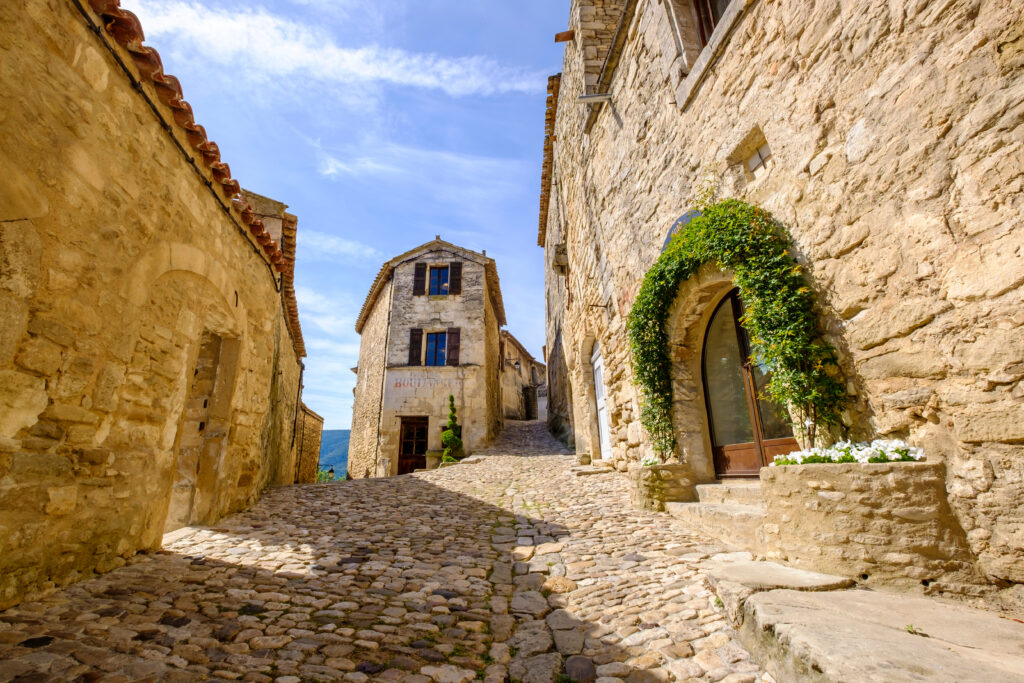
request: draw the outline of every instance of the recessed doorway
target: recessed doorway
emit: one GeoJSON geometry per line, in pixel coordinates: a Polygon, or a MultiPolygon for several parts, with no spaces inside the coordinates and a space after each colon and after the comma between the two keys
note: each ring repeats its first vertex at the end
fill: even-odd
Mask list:
{"type": "Polygon", "coordinates": [[[426,454],[427,450],[429,419],[425,417],[401,417],[400,450],[397,474],[407,474],[426,467],[426,454]]]}
{"type": "Polygon", "coordinates": [[[600,458],[606,461],[610,461],[612,456],[610,442],[610,428],[608,414],[605,385],[603,379],[603,360],[598,343],[595,342],[592,350],[591,363],[593,374],[596,410],[597,414],[600,458]]]}
{"type": "Polygon", "coordinates": [[[704,389],[716,475],[720,477],[757,476],[762,466],[768,465],[775,456],[799,449],[785,412],[762,395],[771,377],[768,369],[751,357],[749,338],[739,322],[743,313],[742,302],[735,288],[718,304],[706,328],[703,349],[702,370],[704,389]]]}

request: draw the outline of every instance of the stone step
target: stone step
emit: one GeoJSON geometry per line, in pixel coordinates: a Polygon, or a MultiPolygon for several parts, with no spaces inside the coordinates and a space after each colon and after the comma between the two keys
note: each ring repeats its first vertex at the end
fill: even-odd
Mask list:
{"type": "Polygon", "coordinates": [[[703,503],[722,504],[761,505],[761,489],[760,480],[723,480],[713,483],[696,485],[699,500],[703,503]]]}
{"type": "Polygon", "coordinates": [[[671,502],[666,504],[666,511],[695,532],[709,535],[733,547],[754,552],[758,549],[757,532],[764,520],[765,512],[763,507],[758,505],[743,505],[731,503],[685,503],[671,502]]]}

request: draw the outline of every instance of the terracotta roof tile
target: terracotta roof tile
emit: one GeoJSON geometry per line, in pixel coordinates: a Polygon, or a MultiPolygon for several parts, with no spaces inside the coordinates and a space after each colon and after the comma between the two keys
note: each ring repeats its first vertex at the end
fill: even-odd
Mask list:
{"type": "Polygon", "coordinates": [[[204,127],[194,121],[192,107],[184,100],[180,82],[175,76],[163,73],[163,66],[159,54],[154,48],[143,45],[145,38],[140,21],[133,13],[120,7],[120,0],[88,0],[92,9],[101,19],[104,30],[129,53],[143,81],[151,82],[159,100],[171,109],[174,122],[182,129],[189,143],[209,170],[213,181],[220,186],[222,194],[231,201],[240,219],[249,229],[276,270],[283,273],[289,264],[280,247],[266,232],[262,222],[240,196],[241,188],[237,180],[231,178],[229,165],[221,161],[219,148],[215,142],[209,140],[204,127]]]}
{"type": "Polygon", "coordinates": [[[557,108],[561,74],[556,74],[548,78],[548,89],[547,106],[545,116],[545,131],[542,166],[539,225],[538,240],[538,246],[544,246],[546,236],[548,212],[552,182],[554,132],[557,108]]]}

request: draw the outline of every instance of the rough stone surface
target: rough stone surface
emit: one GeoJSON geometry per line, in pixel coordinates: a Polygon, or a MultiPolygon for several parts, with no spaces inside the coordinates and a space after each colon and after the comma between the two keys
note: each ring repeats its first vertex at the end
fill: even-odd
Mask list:
{"type": "Polygon", "coordinates": [[[294,677],[304,680],[466,681],[477,675],[495,683],[511,678],[548,683],[575,671],[581,657],[592,662],[596,676],[668,682],[673,671],[704,682],[739,673],[770,681],[737,643],[731,624],[706,584],[706,561],[716,548],[663,515],[628,508],[628,479],[618,476],[576,478],[570,469],[575,462],[546,432],[543,423],[512,423],[481,464],[390,478],[272,489],[248,512],[223,519],[215,528],[186,528],[172,535],[161,553],[135,558],[125,567],[0,613],[0,678],[22,677],[94,680],[107,676],[185,680],[294,677]],[[512,572],[514,540],[528,538],[552,551],[537,571],[512,572]],[[562,655],[552,634],[580,635],[580,651],[562,655]],[[544,582],[558,578],[563,591],[544,596],[544,582]],[[516,597],[526,595],[530,613],[511,610],[516,597]]]}
{"type": "MultiPolygon", "coordinates": [[[[723,197],[743,197],[770,210],[788,229],[817,298],[826,335],[838,350],[853,398],[847,418],[854,440],[886,436],[907,438],[934,459],[946,459],[949,502],[985,575],[1024,582],[1024,480],[1021,476],[1024,433],[1024,248],[1022,201],[1024,186],[1024,62],[1021,3],[941,2],[733,2],[710,50],[695,39],[690,1],[639,2],[607,86],[613,106],[577,102],[597,81],[594,64],[602,62],[620,18],[619,3],[573,0],[569,26],[578,36],[566,44],[553,131],[552,182],[544,232],[548,360],[555,372],[549,387],[552,427],[570,437],[580,455],[600,453],[590,352],[597,341],[603,354],[612,457],[624,467],[652,453],[643,429],[626,331],[627,316],[642,280],[676,219],[693,208],[709,177],[723,197]],[[767,144],[773,160],[755,177],[745,162],[760,144],[767,144]]],[[[701,378],[701,348],[707,317],[732,284],[730,276],[709,266],[681,287],[669,321],[679,456],[702,482],[715,477],[701,378]]]]}
{"type": "Polygon", "coordinates": [[[697,500],[695,484],[691,468],[685,464],[665,464],[649,466],[631,465],[628,471],[630,482],[630,502],[635,507],[656,511],[665,511],[667,502],[689,502],[697,500]]]}
{"type": "Polygon", "coordinates": [[[765,515],[759,534],[760,552],[800,567],[855,577],[866,583],[894,583],[935,589],[956,584],[982,582],[971,557],[966,537],[948,503],[944,463],[919,462],[915,463],[835,464],[772,467],[763,469],[761,478],[765,515]]]}
{"type": "Polygon", "coordinates": [[[747,600],[744,610],[746,616],[742,630],[744,641],[761,652],[777,680],[993,681],[1024,681],[1024,655],[1020,648],[1020,623],[994,615],[931,599],[863,590],[817,593],[780,590],[757,594],[747,600]]]}
{"type": "MultiPolygon", "coordinates": [[[[0,128],[0,350],[0,607],[125,563],[138,551],[158,549],[164,529],[186,523],[209,523],[250,506],[265,487],[294,481],[293,438],[301,361],[287,322],[281,279],[178,124],[162,129],[175,115],[107,30],[92,33],[73,2],[33,6],[3,4],[0,19],[6,28],[0,71],[0,96],[5,101],[0,128]],[[114,56],[144,85],[136,91],[114,56]]],[[[269,231],[281,230],[285,205],[270,200],[264,221],[269,231]]],[[[52,677],[65,679],[76,665],[63,655],[49,665],[52,677]]],[[[139,661],[137,677],[146,677],[149,665],[139,661]]]]}

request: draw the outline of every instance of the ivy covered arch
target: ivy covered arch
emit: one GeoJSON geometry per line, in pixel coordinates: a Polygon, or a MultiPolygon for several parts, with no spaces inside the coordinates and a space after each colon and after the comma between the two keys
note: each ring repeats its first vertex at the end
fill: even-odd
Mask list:
{"type": "Polygon", "coordinates": [[[709,262],[735,274],[734,280],[745,306],[741,323],[749,334],[753,355],[773,373],[766,389],[767,397],[787,409],[794,421],[794,427],[813,447],[818,428],[838,426],[846,395],[834,348],[822,337],[817,323],[812,292],[804,278],[803,269],[790,254],[790,240],[785,228],[765,210],[734,198],[701,207],[701,213],[680,230],[645,276],[628,318],[628,328],[636,381],[644,398],[640,417],[656,451],[663,457],[671,455],[677,443],[672,418],[671,362],[665,324],[680,284],[694,275],[702,265],[709,262]]]}

